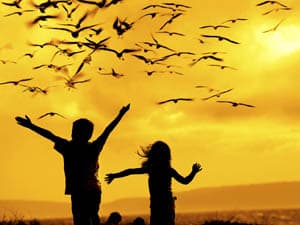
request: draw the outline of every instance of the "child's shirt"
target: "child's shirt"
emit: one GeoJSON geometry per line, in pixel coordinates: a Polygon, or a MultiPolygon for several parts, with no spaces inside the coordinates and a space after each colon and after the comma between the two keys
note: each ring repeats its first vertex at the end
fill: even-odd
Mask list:
{"type": "Polygon", "coordinates": [[[65,184],[65,194],[71,194],[78,193],[95,190],[100,190],[100,184],[98,178],[98,173],[99,165],[98,160],[101,149],[98,148],[100,147],[94,143],[96,142],[91,142],[80,144],[69,141],[64,139],[60,139],[59,141],[55,142],[54,149],[61,153],[63,157],[64,162],[65,184]]]}

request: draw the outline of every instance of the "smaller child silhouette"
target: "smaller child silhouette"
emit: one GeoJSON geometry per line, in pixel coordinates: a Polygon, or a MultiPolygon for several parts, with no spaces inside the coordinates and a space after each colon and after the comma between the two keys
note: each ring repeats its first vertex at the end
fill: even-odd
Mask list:
{"type": "Polygon", "coordinates": [[[115,211],[116,212],[112,212],[109,216],[105,224],[106,225],[117,225],[121,222],[122,218],[121,214],[120,213],[115,211]]]}
{"type": "Polygon", "coordinates": [[[141,217],[136,217],[131,224],[132,225],[145,225],[145,220],[141,217]]]}
{"type": "Polygon", "coordinates": [[[65,195],[71,195],[72,212],[74,225],[100,225],[100,219],[98,215],[99,207],[101,200],[101,189],[98,177],[98,172],[99,166],[98,159],[101,151],[109,135],[129,109],[131,105],[129,105],[122,107],[119,113],[113,121],[108,125],[97,139],[92,142],[89,142],[93,132],[93,123],[86,119],[79,119],[73,122],[72,133],[72,140],[67,140],[55,135],[51,132],[32,123],[28,116],[15,118],[18,124],[29,129],[54,142],[54,149],[58,151],[63,156],[65,177],[65,195]]]}
{"type": "Polygon", "coordinates": [[[150,225],[175,225],[175,210],[174,199],[171,189],[171,178],[173,178],[180,183],[187,184],[191,182],[194,178],[197,173],[202,170],[200,164],[196,163],[192,165],[192,170],[188,176],[184,177],[179,174],[176,170],[171,167],[171,155],[169,146],[165,143],[161,141],[156,141],[156,142],[144,149],[141,156],[146,158],[141,167],[137,168],[130,168],[117,173],[110,173],[106,175],[105,180],[109,185],[114,179],[136,174],[148,174],[148,184],[150,195],[150,225]]]}

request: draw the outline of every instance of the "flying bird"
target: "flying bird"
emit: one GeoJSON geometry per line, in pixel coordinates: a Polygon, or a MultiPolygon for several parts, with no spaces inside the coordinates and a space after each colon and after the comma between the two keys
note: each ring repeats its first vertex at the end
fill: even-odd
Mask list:
{"type": "Polygon", "coordinates": [[[192,7],[187,5],[175,3],[169,2],[167,3],[162,3],[163,5],[172,6],[176,8],[182,7],[183,8],[192,8],[192,7]]]}
{"type": "Polygon", "coordinates": [[[155,39],[153,35],[151,35],[154,42],[154,43],[152,42],[148,42],[146,41],[142,43],[145,44],[151,47],[153,46],[157,47],[155,48],[158,49],[163,48],[173,52],[174,52],[176,51],[164,45],[159,43],[158,40],[155,39]]]}
{"type": "Polygon", "coordinates": [[[204,88],[208,90],[208,92],[218,91],[220,91],[213,88],[209,87],[205,85],[196,85],[195,88],[204,88]]]}
{"type": "Polygon", "coordinates": [[[74,51],[68,48],[64,49],[62,49],[58,47],[57,47],[58,49],[53,55],[51,59],[51,63],[53,61],[57,54],[67,55],[65,56],[70,57],[71,57],[75,55],[86,51],[84,50],[74,51]]]}
{"type": "Polygon", "coordinates": [[[88,16],[89,13],[87,12],[80,18],[79,18],[78,22],[75,24],[69,24],[71,23],[64,24],[60,24],[58,25],[69,26],[79,29],[81,26],[81,25],[88,16]]]}
{"type": "Polygon", "coordinates": [[[66,118],[62,115],[58,113],[54,112],[48,112],[38,117],[37,119],[41,119],[47,116],[51,116],[51,117],[56,115],[61,117],[65,119],[66,118]]]}
{"type": "Polygon", "coordinates": [[[182,13],[179,13],[175,14],[168,20],[158,29],[161,30],[167,25],[170,24],[177,18],[182,15],[184,14],[182,13]]]}
{"type": "Polygon", "coordinates": [[[67,76],[59,76],[58,79],[63,79],[65,80],[65,84],[68,89],[70,90],[71,88],[76,89],[75,85],[81,83],[85,83],[90,81],[92,79],[77,80],[80,78],[85,75],[82,73],[77,73],[71,77],[67,76]]]}
{"type": "Polygon", "coordinates": [[[148,5],[141,9],[144,10],[151,8],[158,8],[169,9],[173,10],[173,8],[165,5],[153,4],[149,4],[151,5],[148,5]]]}
{"type": "Polygon", "coordinates": [[[152,13],[147,13],[139,17],[137,20],[139,20],[145,17],[150,16],[152,20],[153,19],[158,15],[161,13],[159,12],[150,12],[152,13]]]}
{"type": "Polygon", "coordinates": [[[292,10],[292,8],[286,7],[281,7],[279,8],[275,8],[270,10],[263,13],[261,14],[263,15],[267,15],[273,12],[277,12],[281,10],[292,10]]]}
{"type": "Polygon", "coordinates": [[[120,37],[121,36],[127,31],[131,29],[134,24],[134,22],[128,23],[125,18],[125,20],[120,20],[118,16],[113,23],[113,28],[117,33],[120,37]]]}
{"type": "Polygon", "coordinates": [[[267,4],[271,4],[271,5],[275,4],[279,5],[283,7],[288,7],[282,3],[278,1],[267,0],[269,1],[264,1],[257,4],[255,5],[257,6],[261,6],[267,4]]]}
{"type": "Polygon", "coordinates": [[[89,63],[93,60],[92,59],[91,55],[89,55],[85,57],[80,64],[76,71],[74,75],[75,76],[80,73],[80,72],[83,68],[85,64],[91,64],[89,63]]]}
{"type": "Polygon", "coordinates": [[[3,64],[11,63],[16,64],[17,62],[9,60],[0,59],[0,62],[3,64]]]}
{"type": "Polygon", "coordinates": [[[230,19],[223,22],[222,24],[230,22],[228,23],[236,23],[238,21],[245,21],[249,19],[243,18],[237,18],[235,19],[230,19]]]}
{"type": "Polygon", "coordinates": [[[0,85],[10,84],[17,85],[21,83],[22,82],[24,82],[32,80],[34,78],[25,78],[23,79],[10,81],[0,82],[0,85]]]}
{"type": "Polygon", "coordinates": [[[201,35],[202,37],[211,38],[215,38],[219,40],[219,41],[223,41],[224,40],[234,44],[241,44],[239,42],[232,40],[226,37],[215,35],[201,35]]]}
{"type": "Polygon", "coordinates": [[[203,56],[202,56],[197,59],[193,59],[192,61],[193,62],[189,64],[189,66],[193,66],[200,61],[203,60],[211,59],[217,61],[223,61],[223,59],[215,56],[213,55],[205,55],[203,56]]]}
{"type": "Polygon", "coordinates": [[[104,6],[106,7],[110,7],[111,5],[115,5],[121,2],[123,0],[110,0],[112,1],[108,3],[104,6]]]}
{"type": "Polygon", "coordinates": [[[233,88],[230,89],[222,91],[219,92],[210,96],[203,98],[201,99],[205,101],[206,100],[210,99],[214,97],[218,97],[219,99],[220,96],[233,90],[233,88]]]}
{"type": "Polygon", "coordinates": [[[22,0],[16,0],[12,2],[1,2],[2,4],[7,6],[19,8],[20,9],[21,8],[20,4],[22,0]]]}
{"type": "Polygon", "coordinates": [[[39,44],[35,43],[27,43],[31,46],[43,48],[46,46],[51,46],[58,47],[57,43],[55,42],[57,41],[51,40],[51,41],[39,44]]]}
{"type": "Polygon", "coordinates": [[[50,29],[59,30],[60,30],[69,32],[73,38],[77,38],[79,37],[79,33],[83,31],[91,28],[96,26],[98,24],[93,24],[95,25],[91,25],[79,28],[80,29],[72,30],[67,28],[61,27],[50,27],[46,26],[42,28],[50,29]]]}
{"type": "Polygon", "coordinates": [[[273,28],[263,31],[262,33],[274,32],[278,29],[279,25],[286,19],[281,20],[278,24],[277,22],[276,26],[273,27],[273,28]]]}
{"type": "Polygon", "coordinates": [[[144,57],[146,56],[140,55],[132,54],[132,56],[137,57],[135,58],[139,59],[143,61],[147,64],[155,64],[155,60],[157,59],[152,59],[144,57]]]}
{"type": "Polygon", "coordinates": [[[229,68],[227,69],[238,70],[235,68],[230,66],[215,64],[209,64],[208,66],[218,67],[223,70],[224,69],[229,68]]]}
{"type": "Polygon", "coordinates": [[[123,54],[128,53],[130,53],[140,51],[140,49],[124,49],[120,51],[117,51],[117,50],[105,47],[100,48],[101,50],[108,51],[115,53],[115,54],[119,59],[123,59],[123,54]]]}
{"type": "Polygon", "coordinates": [[[101,75],[111,75],[116,78],[120,78],[120,77],[124,76],[124,74],[118,73],[112,68],[112,72],[105,73],[99,72],[97,72],[101,75]]]}
{"type": "Polygon", "coordinates": [[[3,16],[5,17],[12,16],[12,15],[16,15],[20,16],[27,12],[32,12],[35,10],[24,10],[20,11],[12,12],[3,16]]]}
{"type": "Polygon", "coordinates": [[[87,0],[77,0],[82,3],[91,5],[95,5],[99,8],[104,8],[105,4],[106,4],[106,0],[101,0],[103,1],[98,2],[87,0]]]}
{"type": "Polygon", "coordinates": [[[46,87],[48,88],[43,88],[36,86],[32,86],[21,84],[20,85],[26,88],[23,92],[28,91],[32,93],[36,94],[40,93],[45,95],[48,94],[49,90],[50,87],[54,87],[55,86],[46,87]]]}
{"type": "Polygon", "coordinates": [[[41,21],[47,21],[49,19],[56,19],[60,18],[60,15],[41,15],[37,17],[34,19],[35,20],[29,22],[28,25],[28,26],[32,26],[40,22],[41,21]]]}
{"type": "Polygon", "coordinates": [[[186,36],[184,34],[177,32],[164,31],[160,31],[155,33],[168,34],[170,36],[176,35],[179,36],[186,36]]]}
{"type": "Polygon", "coordinates": [[[53,0],[48,0],[44,2],[39,3],[41,4],[36,4],[32,1],[30,2],[33,7],[37,9],[42,13],[45,13],[48,8],[52,7],[56,9],[58,8],[58,4],[64,4],[64,3],[69,5],[72,4],[72,1],[68,0],[59,0],[53,1],[55,0],[51,1],[53,0]]]}
{"type": "Polygon", "coordinates": [[[66,15],[68,19],[71,19],[72,18],[72,14],[78,9],[79,5],[79,4],[70,10],[68,8],[67,9],[65,5],[62,5],[62,6],[65,11],[67,15],[66,15]]]}
{"type": "Polygon", "coordinates": [[[230,101],[219,100],[215,102],[222,103],[228,103],[232,105],[234,107],[236,107],[240,105],[242,106],[251,107],[255,107],[255,106],[243,103],[236,102],[230,101]]]}
{"type": "Polygon", "coordinates": [[[23,55],[18,58],[19,59],[24,58],[22,57],[26,57],[33,58],[35,54],[37,51],[37,50],[33,52],[28,52],[23,54],[23,55]]]}
{"type": "Polygon", "coordinates": [[[170,99],[158,102],[157,104],[164,104],[170,102],[177,103],[179,101],[192,101],[195,99],[191,98],[172,98],[174,99],[170,99]]]}
{"type": "Polygon", "coordinates": [[[231,28],[229,26],[223,25],[207,25],[199,27],[201,29],[210,28],[214,28],[212,29],[216,30],[220,28],[231,28]]]}

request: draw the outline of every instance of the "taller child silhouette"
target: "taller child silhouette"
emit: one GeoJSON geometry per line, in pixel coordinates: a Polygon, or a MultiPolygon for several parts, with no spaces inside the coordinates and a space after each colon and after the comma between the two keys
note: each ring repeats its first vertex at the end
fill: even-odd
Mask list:
{"type": "Polygon", "coordinates": [[[98,161],[99,155],[109,135],[119,122],[130,107],[130,103],[126,106],[123,106],[114,120],[110,123],[96,140],[89,142],[93,132],[93,123],[87,119],[79,119],[73,122],[72,133],[72,140],[67,140],[57,136],[48,130],[33,124],[28,116],[15,118],[18,124],[27,128],[54,142],[54,149],[58,151],[63,157],[64,162],[65,184],[65,195],[71,195],[71,202],[74,225],[100,225],[100,219],[98,215],[101,199],[101,187],[97,176],[99,167],[98,161]]]}

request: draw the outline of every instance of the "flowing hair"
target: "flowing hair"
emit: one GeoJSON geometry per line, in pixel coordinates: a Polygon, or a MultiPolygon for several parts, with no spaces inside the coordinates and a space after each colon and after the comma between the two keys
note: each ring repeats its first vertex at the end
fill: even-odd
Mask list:
{"type": "Polygon", "coordinates": [[[162,141],[157,141],[145,147],[141,147],[141,152],[137,152],[138,155],[143,158],[147,158],[142,163],[142,167],[150,168],[157,167],[165,167],[169,168],[170,167],[171,155],[169,146],[164,142],[162,141]]]}

